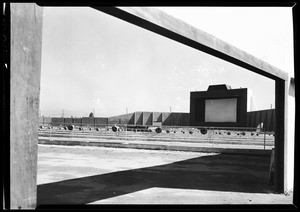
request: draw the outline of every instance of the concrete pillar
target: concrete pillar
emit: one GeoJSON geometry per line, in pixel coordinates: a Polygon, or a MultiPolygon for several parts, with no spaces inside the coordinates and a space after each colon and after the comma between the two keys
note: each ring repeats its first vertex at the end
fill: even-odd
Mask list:
{"type": "Polygon", "coordinates": [[[288,130],[287,137],[288,135],[287,141],[288,139],[287,154],[287,160],[286,164],[287,164],[286,170],[287,174],[286,179],[286,192],[289,193],[294,190],[294,168],[295,162],[294,164],[295,156],[295,106],[295,84],[293,80],[291,82],[289,79],[289,85],[288,106],[288,130]]]}
{"type": "Polygon", "coordinates": [[[37,154],[39,110],[40,81],[41,65],[42,29],[42,8],[33,3],[10,3],[11,19],[11,45],[10,90],[10,180],[10,205],[11,209],[27,209],[36,207],[37,193],[36,176],[37,178],[37,154]]]}
{"type": "Polygon", "coordinates": [[[287,150],[287,121],[288,115],[287,111],[288,85],[288,81],[278,79],[275,83],[275,115],[276,119],[275,130],[275,155],[274,160],[275,168],[274,166],[275,172],[274,179],[276,188],[279,192],[284,193],[287,189],[287,157],[288,159],[287,150]]]}

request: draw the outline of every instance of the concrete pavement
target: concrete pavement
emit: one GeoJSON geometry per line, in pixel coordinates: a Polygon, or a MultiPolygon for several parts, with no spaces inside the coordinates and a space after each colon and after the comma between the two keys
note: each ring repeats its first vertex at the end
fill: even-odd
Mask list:
{"type": "Polygon", "coordinates": [[[162,150],[158,151],[141,149],[109,148],[86,146],[39,145],[37,182],[38,186],[38,205],[83,204],[91,205],[100,204],[193,204],[201,205],[206,204],[216,205],[221,204],[292,204],[292,197],[276,193],[268,183],[270,157],[263,155],[208,153],[173,151],[162,150]]]}

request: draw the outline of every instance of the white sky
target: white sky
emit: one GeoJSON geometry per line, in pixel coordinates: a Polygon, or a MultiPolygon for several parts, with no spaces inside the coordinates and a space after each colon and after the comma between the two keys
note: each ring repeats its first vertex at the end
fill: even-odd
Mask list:
{"type": "MultiPolygon", "coordinates": [[[[235,88],[251,88],[258,109],[269,109],[271,104],[274,108],[274,82],[268,79],[231,64],[138,27],[88,7],[82,8],[54,8],[44,7],[41,90],[40,106],[42,116],[61,116],[63,108],[66,116],[87,116],[94,108],[96,116],[106,117],[125,113],[127,106],[128,112],[141,111],[153,111],[168,112],[172,106],[172,112],[189,112],[189,99],[190,91],[205,90],[212,84],[228,84],[235,88]]],[[[200,8],[182,8],[178,7],[170,8],[165,7],[160,9],[166,11],[172,15],[249,53],[293,75],[292,8],[200,8]]]]}
{"type": "Polygon", "coordinates": [[[292,11],[292,7],[160,7],[159,9],[164,11],[198,28],[223,40],[265,61],[290,74],[290,76],[294,76],[293,44],[293,32],[292,11]]]}

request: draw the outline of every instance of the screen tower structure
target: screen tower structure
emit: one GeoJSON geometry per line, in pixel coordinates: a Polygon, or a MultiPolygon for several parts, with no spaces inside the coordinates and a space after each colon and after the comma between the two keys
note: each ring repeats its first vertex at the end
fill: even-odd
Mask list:
{"type": "Polygon", "coordinates": [[[206,91],[198,91],[190,93],[190,126],[200,126],[223,127],[245,127],[247,124],[247,88],[231,89],[231,86],[224,84],[218,85],[210,85],[206,91]]]}

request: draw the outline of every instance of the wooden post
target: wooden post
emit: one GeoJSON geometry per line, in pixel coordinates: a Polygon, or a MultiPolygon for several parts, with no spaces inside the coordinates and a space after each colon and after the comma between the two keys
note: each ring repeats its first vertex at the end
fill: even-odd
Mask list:
{"type": "Polygon", "coordinates": [[[36,207],[37,195],[37,164],[39,109],[40,81],[41,65],[42,29],[43,12],[42,8],[33,3],[10,3],[11,29],[10,31],[11,35],[11,52],[10,57],[11,61],[10,74],[10,165],[10,209],[27,209],[36,207]]]}

